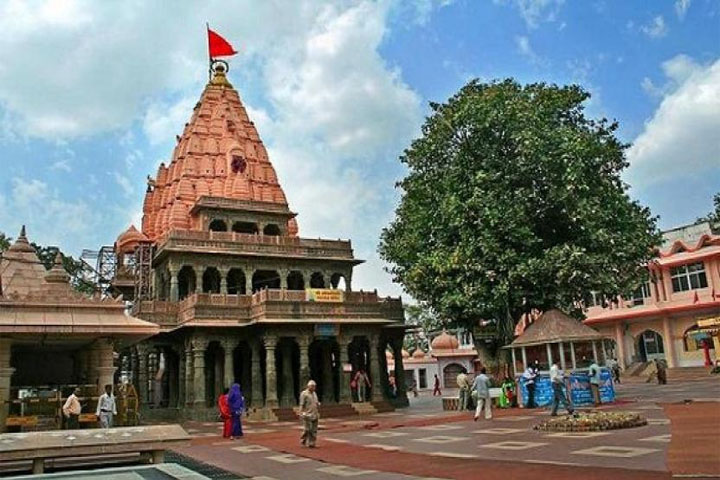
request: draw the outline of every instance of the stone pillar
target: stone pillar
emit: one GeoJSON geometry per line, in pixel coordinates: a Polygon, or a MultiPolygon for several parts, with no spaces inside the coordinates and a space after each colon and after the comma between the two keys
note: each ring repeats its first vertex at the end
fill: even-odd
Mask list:
{"type": "Polygon", "coordinates": [[[186,341],[185,346],[185,375],[184,379],[185,385],[185,404],[188,406],[192,406],[194,402],[194,366],[192,344],[190,341],[186,341]]]}
{"type": "Polygon", "coordinates": [[[513,378],[517,377],[518,374],[517,369],[517,364],[516,351],[515,347],[510,349],[511,353],[512,365],[513,365],[512,372],[513,378]]]}
{"type": "Polygon", "coordinates": [[[349,270],[344,276],[345,280],[346,292],[350,292],[351,290],[352,270],[349,270]]]}
{"type": "Polygon", "coordinates": [[[264,344],[266,351],[266,391],[265,406],[269,408],[278,408],[277,385],[277,378],[275,364],[275,352],[277,344],[277,337],[273,336],[265,336],[264,340],[264,344]]]}
{"type": "Polygon", "coordinates": [[[280,351],[281,357],[281,376],[282,388],[281,405],[285,407],[295,405],[294,379],[292,365],[292,355],[293,351],[292,344],[288,342],[284,344],[280,351]]]}
{"type": "Polygon", "coordinates": [[[226,295],[228,293],[227,276],[229,272],[229,268],[225,267],[218,267],[218,271],[220,275],[220,294],[226,295]]]}
{"type": "MultiPolygon", "coordinates": [[[[528,365],[527,360],[527,356],[526,347],[523,346],[521,349],[522,358],[523,368],[523,372],[526,370],[528,365]]],[[[572,345],[571,343],[571,347],[572,349],[572,345]]]]}
{"type": "Polygon", "coordinates": [[[113,363],[113,343],[108,339],[98,339],[93,346],[93,360],[94,364],[92,381],[98,386],[98,395],[104,391],[104,385],[114,385],[114,373],[116,369],[113,363]]]}
{"type": "MultiPolygon", "coordinates": [[[[195,293],[199,294],[203,293],[203,276],[205,269],[197,265],[193,265],[193,270],[195,274],[195,293]]],[[[193,292],[188,292],[190,296],[193,292]]]]}
{"type": "Polygon", "coordinates": [[[311,288],[311,284],[312,272],[305,270],[304,270],[300,273],[302,273],[304,285],[305,288],[311,288]]]}
{"type": "Polygon", "coordinates": [[[9,414],[9,403],[6,403],[10,398],[11,377],[15,370],[16,369],[10,367],[11,351],[11,340],[6,338],[4,339],[0,339],[0,431],[4,431],[6,420],[9,414]]]}
{"type": "Polygon", "coordinates": [[[263,402],[262,376],[260,350],[260,343],[259,342],[250,342],[251,350],[251,402],[252,406],[258,408],[262,406],[263,402]]]}
{"type": "Polygon", "coordinates": [[[675,346],[673,336],[672,328],[669,317],[663,317],[663,336],[665,357],[667,362],[668,368],[674,368],[677,366],[675,350],[675,346]]]}
{"type": "Polygon", "coordinates": [[[252,268],[246,268],[245,270],[244,268],[245,282],[246,282],[245,291],[247,295],[252,295],[253,291],[253,289],[252,278],[254,273],[254,269],[252,268]]]}
{"type": "Polygon", "coordinates": [[[288,288],[287,278],[289,274],[289,270],[285,269],[279,269],[278,273],[280,277],[280,288],[283,290],[287,290],[288,288]]]}
{"type": "Polygon", "coordinates": [[[331,273],[323,272],[322,272],[324,287],[328,289],[332,288],[332,283],[331,279],[332,275],[331,273]]]}
{"type": "Polygon", "coordinates": [[[351,403],[353,399],[349,384],[351,379],[352,372],[345,372],[343,366],[346,363],[350,363],[349,354],[349,345],[352,341],[352,337],[349,338],[345,337],[338,337],[339,351],[339,357],[338,361],[340,370],[339,373],[339,399],[340,403],[351,403]]]}
{"type": "Polygon", "coordinates": [[[577,368],[576,358],[574,346],[574,342],[570,342],[571,362],[573,369],[577,368]]]}
{"type": "Polygon", "coordinates": [[[564,353],[564,346],[563,342],[559,342],[559,347],[560,365],[561,369],[565,370],[566,368],[566,363],[564,353]]]}
{"type": "Polygon", "coordinates": [[[595,341],[592,341],[591,344],[592,344],[593,358],[596,363],[599,363],[599,360],[597,346],[595,341]]]}
{"type": "Polygon", "coordinates": [[[374,334],[369,337],[369,358],[368,358],[370,369],[372,387],[371,396],[371,401],[383,401],[381,378],[379,351],[380,340],[378,334],[374,334]]]}
{"type": "Polygon", "coordinates": [[[225,339],[221,342],[224,353],[224,386],[229,389],[234,382],[236,384],[234,368],[234,350],[238,343],[236,339],[225,339]]]}
{"type": "Polygon", "coordinates": [[[186,354],[183,350],[182,344],[178,349],[179,350],[178,359],[178,390],[177,407],[180,408],[186,403],[186,354]]]}
{"type": "Polygon", "coordinates": [[[334,386],[333,379],[334,375],[332,364],[332,345],[329,340],[323,343],[321,350],[322,360],[322,397],[321,401],[326,404],[335,403],[334,386]]]}
{"type": "Polygon", "coordinates": [[[405,379],[405,372],[402,355],[403,339],[399,338],[394,340],[392,344],[394,361],[394,369],[398,402],[404,405],[408,404],[406,380],[405,379]]]}
{"type": "Polygon", "coordinates": [[[168,269],[170,277],[170,302],[177,302],[179,299],[179,278],[178,280],[179,269],[175,267],[169,267],[168,269]]]}
{"type": "Polygon", "coordinates": [[[300,336],[297,340],[299,348],[299,384],[301,391],[305,388],[310,379],[309,354],[309,346],[311,342],[311,336],[300,336]]]}
{"type": "Polygon", "coordinates": [[[142,344],[137,346],[138,362],[138,391],[139,403],[141,406],[148,401],[148,367],[147,363],[148,355],[150,348],[146,345],[142,344]]]}
{"type": "Polygon", "coordinates": [[[615,337],[617,352],[616,354],[619,365],[623,369],[627,366],[626,357],[623,326],[621,322],[615,323],[615,337]]]}
{"type": "Polygon", "coordinates": [[[192,341],[193,367],[194,371],[193,382],[194,397],[193,402],[195,408],[204,408],[206,404],[205,363],[204,355],[208,344],[209,343],[207,339],[200,337],[194,337],[192,341]]]}

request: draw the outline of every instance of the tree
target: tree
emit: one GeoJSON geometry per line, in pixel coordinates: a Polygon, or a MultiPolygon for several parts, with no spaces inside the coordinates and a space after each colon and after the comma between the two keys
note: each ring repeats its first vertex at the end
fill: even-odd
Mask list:
{"type": "MultiPolygon", "coordinates": [[[[71,284],[76,291],[87,294],[93,294],[96,290],[95,285],[84,278],[83,274],[86,267],[81,261],[75,260],[72,256],[64,255],[62,257],[63,268],[71,276],[71,284]]],[[[32,242],[31,245],[35,250],[37,255],[40,260],[48,270],[52,268],[54,264],[56,256],[61,253],[57,246],[42,246],[32,242]]]]}
{"type": "Polygon", "coordinates": [[[410,304],[405,306],[406,324],[419,327],[420,332],[408,334],[405,339],[404,346],[406,350],[411,351],[417,348],[421,348],[426,352],[429,347],[428,339],[427,335],[432,332],[438,330],[443,327],[443,323],[430,311],[426,307],[419,305],[414,305],[410,304]]]}
{"type": "Polygon", "coordinates": [[[422,128],[422,137],[415,140],[400,158],[410,172],[398,185],[404,192],[392,223],[382,231],[379,253],[392,266],[388,269],[409,294],[452,323],[472,328],[481,319],[497,321],[497,344],[509,343],[517,318],[534,308],[542,310],[558,307],[581,318],[581,302],[593,290],[609,297],[633,291],[646,275],[643,264],[651,259],[660,239],[655,219],[647,208],[630,199],[619,173],[628,165],[624,154],[628,146],[615,137],[618,123],[586,118],[582,104],[591,96],[580,87],[533,84],[523,86],[510,79],[486,84],[472,80],[445,104],[431,104],[432,113],[422,128]]]}
{"type": "Polygon", "coordinates": [[[701,218],[698,218],[697,222],[709,222],[712,229],[716,228],[716,225],[720,224],[720,191],[713,196],[714,211],[701,218]]]}
{"type": "Polygon", "coordinates": [[[6,250],[10,247],[12,239],[12,238],[8,237],[2,232],[0,232],[0,253],[4,252],[6,250]]]}

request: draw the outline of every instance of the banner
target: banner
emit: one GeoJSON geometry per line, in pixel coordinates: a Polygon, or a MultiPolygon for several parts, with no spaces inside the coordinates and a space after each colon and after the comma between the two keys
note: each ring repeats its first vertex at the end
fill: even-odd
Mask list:
{"type": "Polygon", "coordinates": [[[343,302],[344,298],[343,291],[335,289],[306,289],[306,301],[322,302],[335,303],[339,303],[343,302]]]}

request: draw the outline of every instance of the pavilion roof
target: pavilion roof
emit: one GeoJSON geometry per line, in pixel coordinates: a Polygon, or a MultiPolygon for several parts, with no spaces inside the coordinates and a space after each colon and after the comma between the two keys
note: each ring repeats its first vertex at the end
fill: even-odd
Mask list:
{"type": "Polygon", "coordinates": [[[52,269],[47,270],[28,241],[24,225],[18,238],[12,246],[0,256],[0,334],[12,334],[35,335],[56,335],[63,336],[77,334],[85,336],[127,336],[141,338],[153,335],[159,332],[157,325],[130,316],[125,313],[125,305],[121,298],[88,296],[76,291],[70,283],[70,277],[63,268],[61,254],[57,255],[52,269]]]}
{"type": "Polygon", "coordinates": [[[525,329],[525,331],[512,342],[508,347],[516,347],[538,345],[550,343],[599,340],[605,337],[595,330],[570,317],[559,310],[554,309],[543,313],[538,319],[525,329]]]}

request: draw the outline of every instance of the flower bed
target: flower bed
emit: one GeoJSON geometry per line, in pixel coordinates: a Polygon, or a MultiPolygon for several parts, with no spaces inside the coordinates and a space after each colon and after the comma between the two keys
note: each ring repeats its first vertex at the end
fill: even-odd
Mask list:
{"type": "Polygon", "coordinates": [[[638,413],[630,412],[583,412],[561,417],[553,417],[542,422],[534,426],[534,430],[561,432],[572,432],[599,431],[630,428],[647,425],[647,420],[638,413]]]}

